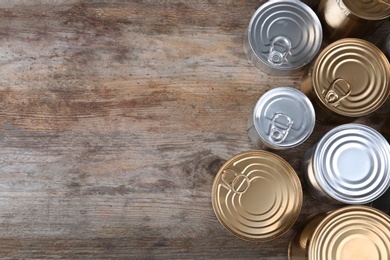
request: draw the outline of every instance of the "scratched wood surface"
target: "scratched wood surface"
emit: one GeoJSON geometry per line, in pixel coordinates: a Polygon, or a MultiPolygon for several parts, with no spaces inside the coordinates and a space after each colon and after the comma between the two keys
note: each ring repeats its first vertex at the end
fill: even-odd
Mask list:
{"type": "MultiPolygon", "coordinates": [[[[247,0],[137,0],[132,1],[116,0],[37,0],[3,0],[0,4],[0,259],[27,258],[74,258],[89,259],[112,258],[146,259],[161,258],[241,258],[286,259],[288,242],[296,227],[303,218],[314,212],[329,210],[334,207],[317,202],[304,190],[304,206],[298,221],[288,233],[275,241],[259,244],[242,241],[229,234],[216,219],[211,204],[211,188],[215,174],[227,159],[241,152],[254,149],[246,134],[247,119],[258,98],[267,90],[279,86],[299,86],[301,72],[285,77],[276,77],[263,74],[248,61],[243,49],[243,36],[251,16],[263,1],[247,0]]],[[[300,161],[307,147],[332,127],[318,124],[311,138],[298,148],[277,153],[291,163],[302,179],[300,161]]],[[[380,110],[360,121],[379,129],[383,118],[390,110],[388,101],[380,110]]],[[[390,26],[388,21],[369,39],[374,42],[390,32],[390,26]]],[[[313,8],[318,1],[304,1],[313,8]]]]}

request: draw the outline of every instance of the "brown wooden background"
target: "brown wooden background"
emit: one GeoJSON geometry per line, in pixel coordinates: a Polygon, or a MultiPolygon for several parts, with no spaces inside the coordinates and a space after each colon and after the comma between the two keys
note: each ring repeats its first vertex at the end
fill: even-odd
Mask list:
{"type": "MultiPolygon", "coordinates": [[[[2,0],[0,6],[0,258],[78,258],[82,259],[125,258],[131,259],[176,258],[241,258],[286,259],[288,241],[299,222],[309,214],[334,208],[316,201],[304,190],[304,206],[298,221],[291,231],[276,241],[259,244],[242,241],[226,231],[217,220],[211,207],[211,188],[214,177],[221,165],[229,158],[241,152],[254,149],[246,134],[247,119],[258,98],[267,90],[280,86],[299,87],[302,72],[286,77],[276,77],[263,74],[248,61],[243,49],[243,37],[250,18],[263,1],[219,0],[70,0],[2,0]]],[[[333,126],[317,125],[312,137],[298,148],[277,153],[293,165],[301,178],[300,161],[306,148],[333,126]]],[[[389,113],[390,105],[388,101],[381,109],[368,117],[358,120],[379,129],[383,118],[389,113]]],[[[374,42],[390,32],[390,22],[386,22],[370,39],[374,42]]],[[[318,1],[304,1],[313,7],[318,1]]]]}

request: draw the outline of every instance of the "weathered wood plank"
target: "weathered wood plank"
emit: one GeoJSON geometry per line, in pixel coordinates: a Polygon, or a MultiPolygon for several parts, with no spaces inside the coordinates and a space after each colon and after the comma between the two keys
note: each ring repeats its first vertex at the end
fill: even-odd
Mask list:
{"type": "MultiPolygon", "coordinates": [[[[253,148],[246,134],[246,123],[251,110],[262,93],[276,86],[298,86],[302,72],[286,77],[274,77],[262,73],[247,60],[243,48],[244,31],[252,14],[262,1],[214,0],[181,1],[177,0],[151,1],[92,0],[78,1],[47,0],[33,1],[18,0],[0,2],[0,149],[0,258],[135,258],[139,259],[162,258],[245,258],[286,259],[288,241],[296,226],[284,236],[272,242],[255,244],[239,240],[224,230],[215,217],[211,205],[211,187],[216,172],[229,157],[253,148]]],[[[292,164],[300,176],[300,161],[307,147],[332,127],[318,125],[309,141],[296,149],[278,153],[292,164]]],[[[298,222],[308,215],[319,210],[330,210],[334,206],[319,204],[305,190],[303,210],[298,222]]],[[[360,120],[378,129],[390,106],[388,101],[381,110],[360,120]]],[[[390,31],[387,21],[370,40],[375,41],[390,31]]],[[[314,7],[318,1],[305,1],[314,7]]]]}

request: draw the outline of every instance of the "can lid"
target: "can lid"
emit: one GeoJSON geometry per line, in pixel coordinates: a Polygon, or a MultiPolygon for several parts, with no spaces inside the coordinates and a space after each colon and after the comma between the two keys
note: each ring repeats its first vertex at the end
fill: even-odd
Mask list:
{"type": "Polygon", "coordinates": [[[338,114],[351,117],[359,117],[371,113],[381,106],[388,98],[390,90],[389,81],[390,81],[389,62],[384,54],[374,45],[364,40],[352,38],[346,38],[337,41],[331,44],[321,52],[314,65],[312,75],[314,88],[316,95],[325,106],[332,111],[338,114]]]}
{"type": "Polygon", "coordinates": [[[341,0],[343,1],[338,1],[341,8],[346,7],[351,12],[357,16],[367,20],[380,20],[385,19],[390,16],[390,0],[341,0]]]}
{"type": "Polygon", "coordinates": [[[248,29],[248,39],[250,47],[258,59],[272,68],[280,70],[291,70],[300,68],[307,64],[312,60],[319,50],[322,42],[322,29],[320,21],[313,10],[308,6],[300,1],[292,0],[275,0],[266,2],[259,7],[252,17],[248,29]]]}
{"type": "Polygon", "coordinates": [[[364,125],[353,123],[337,126],[331,130],[320,140],[315,149],[313,159],[313,166],[316,173],[315,177],[323,190],[331,197],[338,201],[348,204],[363,204],[371,202],[381,196],[390,187],[390,145],[380,133],[370,127],[364,125]]]}
{"type": "Polygon", "coordinates": [[[348,206],[334,211],[324,218],[314,231],[312,238],[309,244],[308,259],[314,260],[331,259],[342,259],[346,260],[367,259],[373,260],[380,259],[388,259],[390,255],[390,220],[389,216],[379,210],[364,206],[348,206]]]}
{"type": "Polygon", "coordinates": [[[241,239],[260,242],[271,240],[276,238],[282,235],[289,230],[296,220],[300,212],[302,205],[302,188],[298,177],[293,168],[282,158],[270,152],[258,150],[260,151],[251,151],[239,154],[228,160],[221,168],[217,174],[214,181],[212,191],[212,200],[213,208],[217,218],[224,227],[231,233],[241,239]]]}
{"type": "Polygon", "coordinates": [[[253,115],[253,120],[255,128],[262,140],[270,146],[276,149],[291,148],[303,143],[311,134],[315,125],[315,112],[312,104],[305,94],[298,90],[290,87],[279,87],[270,90],[263,94],[258,101],[255,107],[253,115]]]}

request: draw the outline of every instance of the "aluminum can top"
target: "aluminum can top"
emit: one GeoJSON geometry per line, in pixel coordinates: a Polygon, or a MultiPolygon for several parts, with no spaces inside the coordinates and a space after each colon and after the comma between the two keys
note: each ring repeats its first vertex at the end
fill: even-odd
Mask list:
{"type": "Polygon", "coordinates": [[[315,112],[312,104],[305,94],[295,88],[289,87],[278,87],[268,91],[261,96],[254,109],[253,116],[254,127],[264,142],[274,149],[282,149],[295,147],[304,142],[311,134],[315,125],[315,112]]]}
{"type": "Polygon", "coordinates": [[[390,146],[386,139],[378,132],[369,126],[353,123],[337,126],[323,136],[315,148],[313,159],[313,165],[316,179],[324,192],[334,199],[343,203],[350,204],[365,204],[373,201],[386,192],[390,185],[390,146]]]}
{"type": "Polygon", "coordinates": [[[269,67],[281,71],[287,71],[296,70],[308,64],[315,56],[321,47],[322,41],[322,29],[320,21],[314,11],[308,6],[300,1],[294,0],[276,0],[269,1],[261,5],[254,14],[251,19],[248,28],[248,40],[250,49],[256,58],[269,67]]]}
{"type": "Polygon", "coordinates": [[[295,222],[300,212],[302,205],[302,189],[300,181],[294,169],[282,158],[268,151],[257,150],[242,153],[235,156],[228,160],[220,169],[215,178],[212,189],[212,205],[217,218],[222,225],[231,233],[237,237],[246,240],[258,242],[268,241],[279,237],[288,231],[295,222]]]}
{"type": "Polygon", "coordinates": [[[366,115],[376,110],[387,100],[390,90],[390,65],[385,55],[374,45],[364,40],[355,38],[346,38],[337,41],[331,44],[320,53],[314,64],[312,75],[312,80],[315,93],[322,104],[332,111],[340,115],[351,117],[358,117],[366,115]]]}

